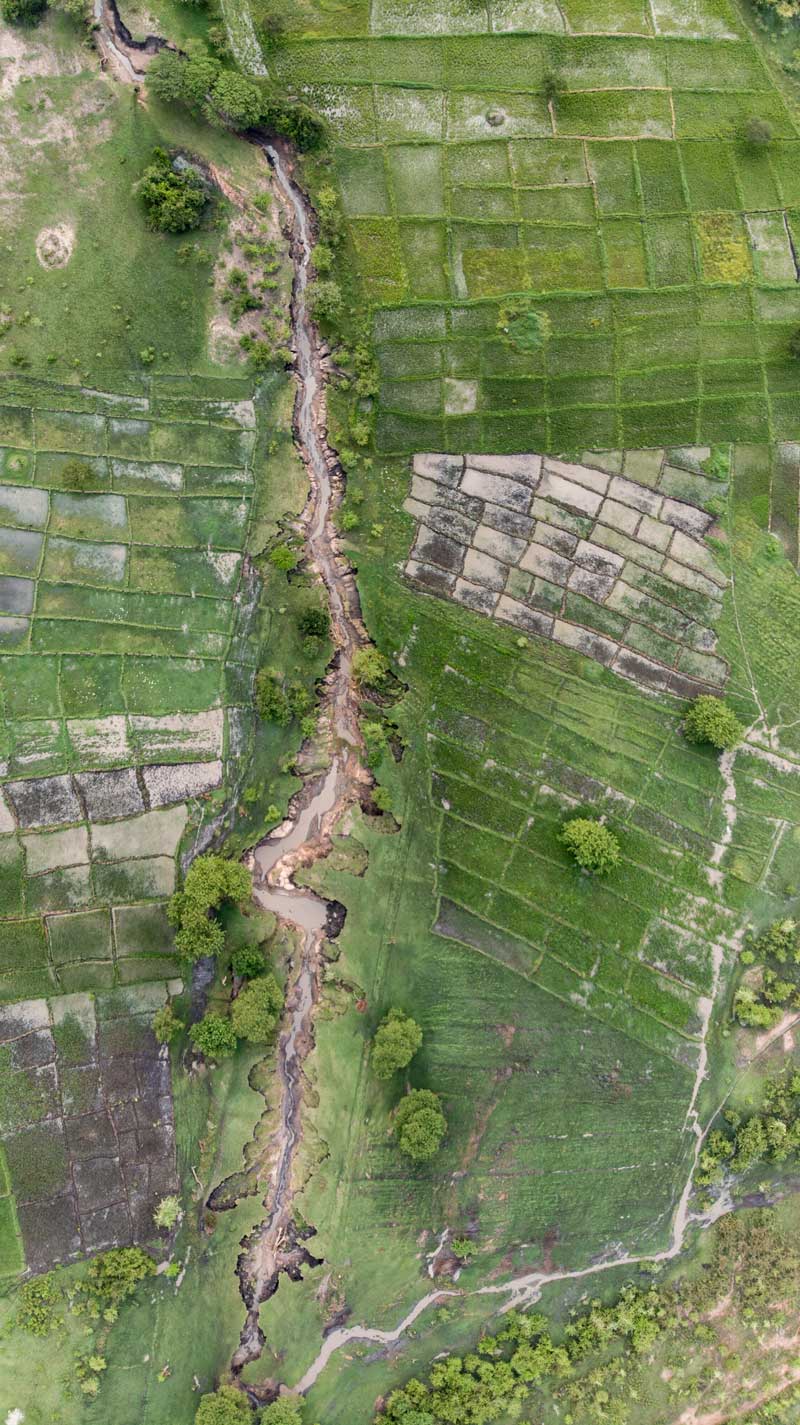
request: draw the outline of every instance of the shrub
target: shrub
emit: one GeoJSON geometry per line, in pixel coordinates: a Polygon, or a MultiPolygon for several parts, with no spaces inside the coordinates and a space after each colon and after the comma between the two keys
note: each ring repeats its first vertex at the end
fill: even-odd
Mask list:
{"type": "Polygon", "coordinates": [[[236,1035],[253,1043],[266,1043],[272,1038],[283,1006],[283,994],[273,974],[263,974],[250,981],[233,1002],[231,1008],[231,1022],[236,1035]]]}
{"type": "Polygon", "coordinates": [[[542,77],[542,92],[545,99],[548,104],[554,103],[562,89],[562,82],[557,72],[553,70],[547,70],[542,77]]]}
{"type": "Polygon", "coordinates": [[[304,635],[321,639],[328,636],[330,629],[330,618],[327,610],[318,606],[311,606],[303,611],[299,619],[299,629],[304,635]]]}
{"type": "Polygon", "coordinates": [[[153,1214],[153,1221],[157,1228],[165,1230],[171,1230],[181,1218],[181,1208],[179,1196],[173,1195],[167,1195],[160,1200],[153,1214]]]}
{"type": "Polygon", "coordinates": [[[195,1425],[252,1425],[252,1414],[248,1399],[245,1393],[232,1386],[223,1386],[217,1391],[202,1397],[195,1415],[195,1425]]]}
{"type": "Polygon", "coordinates": [[[258,671],[255,681],[255,698],[257,711],[262,718],[281,726],[288,726],[292,719],[292,709],[289,700],[275,677],[269,669],[263,668],[258,671]]]}
{"type": "Polygon", "coordinates": [[[231,958],[231,966],[233,973],[237,976],[252,979],[264,974],[267,963],[265,954],[260,946],[250,945],[244,945],[234,952],[231,958]]]}
{"type": "Polygon", "coordinates": [[[176,1016],[171,1003],[167,1003],[157,1010],[153,1018],[152,1027],[156,1038],[160,1044],[170,1044],[186,1025],[176,1016]]]}
{"type": "Polygon", "coordinates": [[[447,1127],[446,1119],[441,1108],[438,1096],[430,1090],[414,1090],[402,1099],[395,1112],[395,1130],[401,1151],[415,1162],[427,1161],[437,1152],[447,1127]]]}
{"type": "Polygon", "coordinates": [[[262,114],[262,97],[257,85],[245,77],[231,70],[222,70],[218,75],[211,90],[210,101],[214,108],[220,112],[225,120],[237,129],[245,129],[257,124],[262,114]]]}
{"type": "Polygon", "coordinates": [[[268,557],[271,564],[282,572],[291,572],[296,568],[299,561],[299,554],[288,545],[280,544],[272,549],[268,557]]]}
{"type": "Polygon", "coordinates": [[[15,1320],[18,1327],[30,1334],[40,1337],[45,1336],[62,1324],[62,1317],[57,1309],[62,1301],[62,1293],[56,1282],[55,1275],[51,1272],[27,1282],[20,1288],[15,1320]]]}
{"type": "Polygon", "coordinates": [[[199,176],[191,170],[176,173],[165,150],[157,149],[153,153],[153,161],[143,174],[137,186],[138,195],[145,209],[148,227],[155,231],[175,233],[189,230],[199,226],[207,200],[206,190],[199,176]]]}
{"type": "Polygon", "coordinates": [[[147,1276],[155,1273],[155,1261],[139,1247],[133,1246],[113,1249],[94,1258],[89,1265],[85,1286],[90,1295],[103,1304],[117,1306],[134,1292],[139,1282],[147,1276]]]}
{"type": "Polygon", "coordinates": [[[295,1395],[283,1395],[263,1409],[261,1416],[261,1425],[301,1425],[302,1419],[302,1403],[301,1398],[295,1395]]]}
{"type": "Polygon", "coordinates": [[[721,699],[715,696],[703,694],[697,697],[692,703],[684,719],[683,728],[684,734],[688,741],[694,744],[709,744],[719,750],[730,749],[740,742],[744,732],[744,728],[731,708],[721,699]]]}
{"type": "Polygon", "coordinates": [[[497,329],[503,342],[517,352],[529,353],[541,349],[548,342],[552,328],[551,320],[546,313],[535,309],[530,298],[516,298],[501,306],[497,322],[497,329]]]}
{"type": "Polygon", "coordinates": [[[616,868],[620,864],[621,854],[619,844],[614,834],[600,822],[587,818],[579,817],[567,823],[562,830],[559,838],[581,868],[597,873],[604,874],[616,868]]]}
{"type": "Polygon", "coordinates": [[[290,139],[300,152],[312,152],[317,150],[323,145],[326,135],[325,125],[309,108],[299,103],[285,103],[278,100],[268,100],[262,104],[261,123],[269,130],[290,139]]]}
{"type": "Polygon", "coordinates": [[[329,278],[314,280],[309,286],[309,303],[312,316],[316,321],[325,320],[335,320],[341,313],[343,309],[343,300],[341,290],[337,282],[329,278]]]}
{"type": "Polygon", "coordinates": [[[384,682],[389,670],[388,660],[373,645],[359,649],[354,653],[352,666],[354,678],[359,685],[378,687],[384,682]]]}
{"type": "Polygon", "coordinates": [[[407,1066],[422,1044],[423,1036],[422,1031],[416,1021],[398,1008],[392,1008],[383,1019],[374,1037],[372,1047],[372,1068],[379,1079],[388,1079],[399,1069],[407,1066]]]}
{"type": "Polygon", "coordinates": [[[11,24],[34,26],[39,23],[46,9],[47,0],[0,0],[0,14],[5,21],[11,24]]]}
{"type": "Polygon", "coordinates": [[[215,1011],[208,1011],[200,1021],[190,1028],[190,1037],[196,1049],[205,1057],[211,1059],[222,1059],[230,1056],[237,1048],[237,1037],[230,1020],[215,1011]]]}
{"type": "Polygon", "coordinates": [[[753,116],[747,122],[745,128],[745,138],[749,147],[756,149],[764,149],[772,142],[773,136],[772,126],[767,120],[753,116]]]}
{"type": "Polygon", "coordinates": [[[62,485],[66,488],[78,491],[83,491],[93,483],[93,473],[91,467],[85,462],[73,458],[65,463],[61,472],[62,485]]]}

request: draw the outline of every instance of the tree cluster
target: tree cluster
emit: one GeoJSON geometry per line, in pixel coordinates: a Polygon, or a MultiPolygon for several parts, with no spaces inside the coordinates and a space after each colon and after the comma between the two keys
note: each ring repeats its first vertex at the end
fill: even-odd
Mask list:
{"type": "Polygon", "coordinates": [[[240,1039],[259,1044],[268,1043],[272,1038],[278,1023],[283,1005],[283,993],[275,977],[270,972],[251,979],[232,1002],[229,1016],[214,1010],[207,1011],[203,1018],[192,1026],[189,1032],[194,1047],[208,1059],[217,1060],[227,1058],[235,1052],[240,1039]]]}
{"type": "Polygon", "coordinates": [[[211,122],[224,124],[239,131],[260,125],[293,141],[302,152],[319,148],[324,138],[324,127],[310,110],[299,104],[289,104],[265,92],[258,83],[221,64],[219,60],[208,54],[184,55],[166,47],[156,55],[148,68],[147,83],[153,94],[167,103],[179,103],[211,122]]]}
{"type": "Polygon", "coordinates": [[[195,1425],[302,1425],[302,1401],[295,1395],[283,1395],[260,1411],[252,1412],[246,1392],[233,1386],[223,1385],[216,1391],[202,1397],[195,1415],[195,1425]]]}
{"type": "Polygon", "coordinates": [[[772,923],[756,940],[747,943],[739,956],[742,964],[760,967],[760,981],[741,985],[734,996],[733,1016],[742,1026],[767,1028],[778,1022],[786,1009],[800,1007],[800,935],[796,921],[784,919],[772,923]]]}
{"type": "Polygon", "coordinates": [[[433,1364],[428,1380],[413,1379],[389,1395],[377,1425],[387,1422],[398,1425],[482,1425],[503,1417],[517,1418],[525,1402],[536,1387],[552,1387],[571,1376],[591,1353],[621,1345],[639,1354],[652,1346],[670,1313],[655,1288],[643,1292],[631,1286],[624,1288],[618,1302],[607,1307],[595,1300],[588,1311],[566,1327],[564,1344],[555,1344],[549,1332],[546,1318],[542,1314],[511,1311],[505,1316],[503,1329],[495,1335],[481,1337],[475,1351],[462,1357],[455,1354],[433,1364]]]}
{"type": "Polygon", "coordinates": [[[189,960],[219,953],[224,948],[224,930],[213,914],[226,901],[237,903],[249,900],[252,893],[252,879],[250,873],[238,862],[212,853],[195,858],[186,876],[183,889],[173,894],[168,904],[167,915],[172,925],[176,926],[175,944],[179,954],[189,960]]]}
{"type": "Polygon", "coordinates": [[[800,1074],[792,1067],[767,1082],[760,1112],[745,1119],[733,1109],[724,1114],[725,1129],[719,1128],[711,1132],[699,1157],[695,1180],[699,1186],[709,1186],[719,1182],[725,1173],[740,1174],[761,1161],[779,1164],[800,1153],[800,1074]]]}
{"type": "Polygon", "coordinates": [[[148,227],[156,232],[179,233],[199,226],[208,198],[205,184],[191,168],[179,172],[173,166],[168,154],[162,148],[153,150],[152,162],[144,171],[136,189],[145,210],[148,227]]]}

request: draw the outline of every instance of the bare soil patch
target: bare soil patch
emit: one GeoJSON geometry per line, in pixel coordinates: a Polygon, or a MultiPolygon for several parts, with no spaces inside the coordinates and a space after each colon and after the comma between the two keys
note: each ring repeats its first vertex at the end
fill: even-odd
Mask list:
{"type": "Polygon", "coordinates": [[[42,267],[49,269],[57,269],[66,267],[72,255],[75,242],[75,230],[69,223],[62,223],[52,227],[44,228],[38,233],[35,246],[37,258],[42,267]]]}

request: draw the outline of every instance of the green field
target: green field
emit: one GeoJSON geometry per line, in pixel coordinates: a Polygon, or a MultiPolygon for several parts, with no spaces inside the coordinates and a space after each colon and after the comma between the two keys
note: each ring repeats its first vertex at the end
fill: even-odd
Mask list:
{"type": "Polygon", "coordinates": [[[372,307],[372,330],[382,374],[375,435],[380,451],[552,450],[794,439],[800,420],[786,343],[800,313],[793,243],[799,203],[797,108],[775,84],[770,69],[733,10],[696,6],[690,18],[671,5],[643,19],[614,12],[587,25],[569,10],[516,7],[502,20],[493,7],[490,34],[482,10],[469,5],[445,20],[439,7],[372,9],[372,38],[293,38],[274,61],[282,82],[328,116],[335,141],[334,160],[348,232],[348,258],[372,307]],[[500,338],[501,300],[524,292],[551,321],[551,337],[538,352],[513,352],[500,338]],[[753,115],[768,120],[775,138],[767,151],[753,151],[742,136],[753,115]],[[549,106],[543,94],[546,79],[559,91],[549,106]]]}

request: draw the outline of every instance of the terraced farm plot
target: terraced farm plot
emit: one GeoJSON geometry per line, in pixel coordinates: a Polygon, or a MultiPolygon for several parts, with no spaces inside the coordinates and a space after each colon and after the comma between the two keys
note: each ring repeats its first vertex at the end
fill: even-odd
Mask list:
{"type": "Polygon", "coordinates": [[[253,724],[251,683],[258,652],[254,625],[259,586],[243,561],[252,498],[256,416],[247,381],[203,381],[196,396],[192,382],[159,377],[130,384],[126,392],[100,393],[14,377],[0,385],[0,608],[0,999],[89,990],[173,976],[179,972],[162,906],[174,888],[183,844],[203,839],[203,823],[219,816],[246,771],[253,724]]]}
{"type": "MultiPolygon", "coordinates": [[[[15,1202],[26,1266],[36,1273],[81,1255],[153,1237],[152,1215],[159,1200],[177,1187],[169,1062],[166,1050],[159,1049],[149,1025],[154,1011],[165,1001],[168,986],[155,984],[97,995],[79,994],[19,1002],[0,1010],[0,1075],[3,1090],[0,1117],[7,1165],[6,1196],[1,1196],[2,1265],[7,1271],[15,1202]]],[[[90,939],[97,933],[85,925],[81,933],[90,939]]],[[[174,993],[182,983],[174,980],[169,987],[174,993]]]]}
{"type": "Polygon", "coordinates": [[[734,13],[699,4],[690,15],[650,11],[622,35],[616,15],[593,15],[592,36],[564,10],[519,6],[503,20],[473,7],[392,9],[372,20],[383,40],[292,41],[275,60],[282,79],[332,119],[342,203],[362,291],[374,305],[373,329],[382,375],[376,431],[382,451],[560,451],[798,438],[800,415],[789,374],[788,337],[800,314],[796,266],[800,146],[795,118],[734,13]],[[550,321],[550,338],[537,350],[516,351],[502,340],[504,302],[523,293],[550,321]],[[766,118],[776,136],[770,148],[758,154],[742,140],[751,117],[766,118]],[[546,73],[560,90],[549,105],[542,92],[546,73]]]}
{"type": "Polygon", "coordinates": [[[534,455],[457,457],[430,454],[415,456],[411,492],[404,508],[418,521],[414,545],[405,568],[406,576],[425,591],[454,599],[479,612],[515,625],[521,632],[547,638],[574,648],[646,687],[689,697],[723,688],[729,667],[715,652],[726,577],[704,539],[714,520],[701,503],[718,501],[726,487],[703,472],[712,452],[703,449],[657,450],[587,454],[580,465],[534,455]]]}

